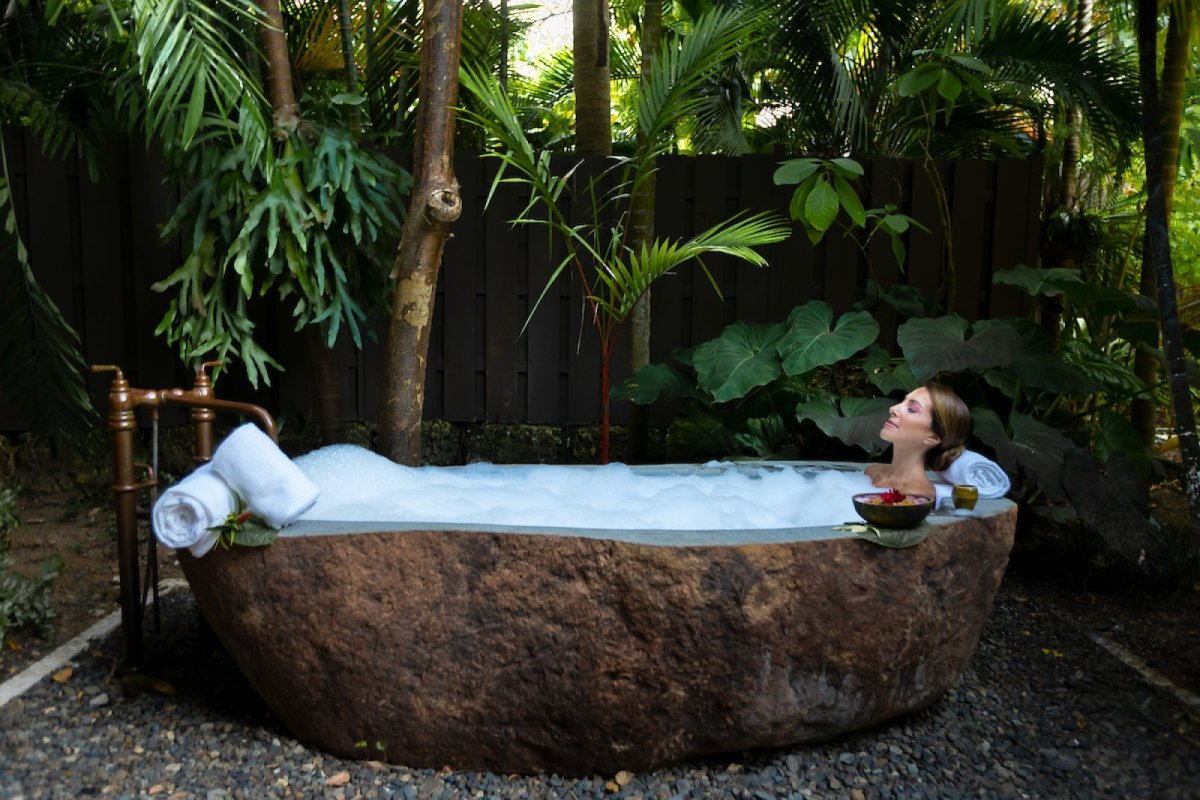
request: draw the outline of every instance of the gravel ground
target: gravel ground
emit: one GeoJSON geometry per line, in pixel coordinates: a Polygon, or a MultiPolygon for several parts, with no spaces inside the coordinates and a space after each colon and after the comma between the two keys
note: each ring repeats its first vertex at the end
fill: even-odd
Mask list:
{"type": "Polygon", "coordinates": [[[1200,716],[1170,693],[1143,682],[1134,671],[1096,645],[1082,630],[1011,580],[1006,580],[976,655],[957,687],[928,709],[831,742],[680,765],[649,773],[570,778],[424,770],[374,762],[343,761],[307,748],[285,733],[221,651],[198,644],[195,605],[185,590],[164,596],[162,632],[147,639],[148,666],[142,674],[120,676],[112,658],[121,652],[119,631],[97,642],[73,661],[71,675],[45,680],[0,709],[0,798],[153,797],[220,799],[276,797],[387,798],[540,798],[609,796],[627,798],[820,798],[1087,797],[1200,798],[1200,716]]]}

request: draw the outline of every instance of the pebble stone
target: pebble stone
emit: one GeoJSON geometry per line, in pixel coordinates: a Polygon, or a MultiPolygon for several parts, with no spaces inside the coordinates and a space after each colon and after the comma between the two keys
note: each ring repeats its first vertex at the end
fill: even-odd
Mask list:
{"type": "Polygon", "coordinates": [[[145,680],[124,680],[111,659],[122,652],[119,630],[94,643],[73,661],[74,675],[62,684],[46,679],[0,709],[0,797],[15,800],[103,797],[179,800],[252,800],[278,798],[445,800],[452,798],[623,798],[647,800],[850,798],[1070,798],[1113,797],[1195,798],[1200,781],[1200,735],[1194,714],[1167,691],[1150,686],[1078,630],[1005,581],[975,655],[959,684],[925,710],[826,743],[744,753],[667,767],[651,773],[589,776],[516,775],[408,767],[399,753],[371,762],[345,761],[305,747],[283,729],[249,687],[225,652],[200,643],[195,603],[186,591],[163,596],[161,631],[147,633],[145,680]]]}

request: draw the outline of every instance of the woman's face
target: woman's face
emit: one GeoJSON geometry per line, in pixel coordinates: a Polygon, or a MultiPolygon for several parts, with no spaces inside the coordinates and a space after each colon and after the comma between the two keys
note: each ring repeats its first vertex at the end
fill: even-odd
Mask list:
{"type": "Polygon", "coordinates": [[[940,439],[933,433],[930,392],[924,387],[919,387],[910,393],[901,401],[889,408],[889,415],[880,432],[880,438],[893,444],[903,444],[913,446],[934,447],[940,439]]]}

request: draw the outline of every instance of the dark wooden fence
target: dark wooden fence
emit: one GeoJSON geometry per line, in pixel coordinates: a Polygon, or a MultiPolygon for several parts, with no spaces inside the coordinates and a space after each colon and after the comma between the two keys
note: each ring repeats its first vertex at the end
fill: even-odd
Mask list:
{"type": "MultiPolygon", "coordinates": [[[[484,203],[496,162],[461,155],[455,167],[463,189],[464,211],[445,250],[429,357],[425,417],[459,421],[593,423],[599,420],[599,358],[595,332],[587,321],[577,279],[565,276],[553,286],[522,333],[532,303],[544,287],[554,257],[541,230],[509,226],[524,201],[516,187],[502,186],[485,215],[484,203]]],[[[28,135],[7,135],[8,164],[21,226],[36,275],[79,332],[88,363],[119,363],[136,386],[191,385],[188,371],[154,331],[169,301],[150,287],[181,263],[177,242],[160,243],[157,231],[177,198],[177,190],[164,182],[160,163],[134,143],[113,139],[105,175],[93,183],[78,159],[46,160],[28,135]]],[[[771,267],[759,270],[716,257],[707,262],[725,297],[718,298],[701,272],[688,266],[654,284],[652,358],[665,361],[673,350],[710,339],[729,323],[782,321],[796,304],[821,298],[839,312],[853,307],[870,275],[884,285],[907,284],[934,295],[943,271],[943,238],[934,185],[919,162],[883,159],[870,163],[862,187],[869,208],[893,203],[931,229],[909,233],[907,269],[900,271],[882,235],[861,248],[850,238],[832,234],[814,248],[799,228],[788,241],[763,249],[771,267]]],[[[1042,162],[1034,160],[936,162],[951,210],[957,286],[953,310],[970,320],[1023,313],[1023,299],[1011,289],[991,285],[993,271],[1036,260],[1042,162]]],[[[786,209],[792,187],[775,187],[771,178],[779,158],[759,155],[743,157],[668,157],[660,160],[655,225],[660,236],[683,237],[743,210],[786,209]]],[[[258,303],[260,339],[287,369],[256,391],[233,373],[221,381],[220,395],[252,400],[282,414],[309,414],[312,389],[303,337],[291,331],[290,314],[268,299],[258,303]]],[[[338,346],[347,418],[372,421],[377,413],[385,325],[378,323],[378,339],[358,351],[342,340],[338,346]]],[[[0,384],[0,430],[21,430],[24,422],[4,406],[0,384]]],[[[627,375],[627,348],[614,356],[614,386],[627,375]]],[[[894,334],[895,318],[885,308],[878,311],[886,339],[894,334]]],[[[108,379],[91,377],[92,394],[101,402],[108,379]]],[[[566,170],[575,160],[564,155],[555,162],[566,170]]],[[[613,408],[616,423],[626,418],[624,408],[613,408]]]]}

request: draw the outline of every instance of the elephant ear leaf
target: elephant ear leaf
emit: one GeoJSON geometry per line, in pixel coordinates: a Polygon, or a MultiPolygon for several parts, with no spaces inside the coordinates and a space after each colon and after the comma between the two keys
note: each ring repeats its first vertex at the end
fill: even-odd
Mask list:
{"type": "Polygon", "coordinates": [[[1032,476],[1049,501],[1068,502],[1062,482],[1066,454],[1075,447],[1074,443],[1055,429],[1019,412],[1012,412],[1009,422],[1013,432],[1011,439],[997,414],[990,409],[977,408],[972,410],[974,421],[974,432],[981,440],[994,449],[998,460],[1009,473],[1016,474],[1021,467],[1032,476]]]}
{"type": "Polygon", "coordinates": [[[802,402],[796,406],[796,415],[799,420],[811,420],[827,435],[849,444],[858,446],[873,454],[883,450],[883,444],[878,435],[892,402],[885,398],[866,398],[846,397],[840,402],[840,411],[830,402],[821,400],[802,402]]]}
{"type": "Polygon", "coordinates": [[[962,317],[953,314],[940,317],[909,320],[898,328],[897,341],[918,381],[924,381],[942,372],[960,372],[968,369],[981,370],[1009,366],[1020,346],[1020,335],[1013,327],[999,323],[977,328],[975,334],[968,340],[965,336],[968,324],[962,317]]]}
{"type": "Polygon", "coordinates": [[[784,335],[784,327],[780,325],[750,325],[743,323],[736,323],[727,327],[719,337],[703,344],[695,350],[693,361],[701,387],[712,395],[718,403],[745,396],[750,390],[771,382],[780,375],[780,361],[777,345],[784,335]]]}
{"type": "Polygon", "coordinates": [[[696,392],[691,380],[679,371],[665,364],[651,364],[639,370],[627,379],[619,386],[612,389],[610,395],[613,400],[627,400],[640,405],[648,405],[659,399],[670,400],[695,396],[696,392]]]}
{"type": "Polygon", "coordinates": [[[1027,321],[1002,321],[982,322],[976,324],[977,332],[998,325],[1010,325],[1021,334],[1020,346],[1008,368],[989,370],[983,377],[988,383],[1001,389],[1013,397],[1018,385],[1038,389],[1057,394],[1085,395],[1099,391],[1100,387],[1080,369],[1064,360],[1054,349],[1048,334],[1039,326],[1027,321]]]}
{"type": "Polygon", "coordinates": [[[878,336],[879,328],[874,318],[866,311],[847,312],[833,325],[833,310],[823,301],[811,301],[794,309],[789,316],[786,334],[778,345],[784,372],[790,376],[802,375],[818,367],[836,363],[851,356],[874,342],[878,336]]]}
{"type": "Polygon", "coordinates": [[[870,381],[885,396],[897,391],[907,393],[920,385],[913,375],[910,366],[904,361],[894,364],[888,352],[877,345],[872,345],[863,359],[862,369],[870,381]]]}

